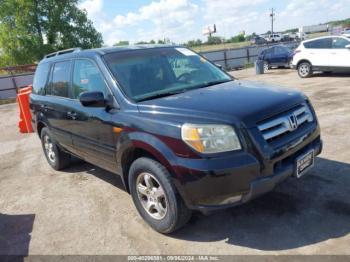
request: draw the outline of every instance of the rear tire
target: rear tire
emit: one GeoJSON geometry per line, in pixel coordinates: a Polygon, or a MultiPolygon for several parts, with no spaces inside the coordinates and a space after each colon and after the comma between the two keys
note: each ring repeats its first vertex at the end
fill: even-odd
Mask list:
{"type": "Polygon", "coordinates": [[[58,146],[52,139],[52,136],[49,129],[45,126],[41,131],[41,140],[44,153],[47,160],[51,167],[56,170],[60,170],[65,168],[69,166],[70,164],[70,154],[67,153],[62,151],[58,146]]]}
{"type": "Polygon", "coordinates": [[[172,182],[170,175],[166,168],[156,161],[146,157],[142,157],[135,160],[132,164],[129,171],[129,180],[130,190],[134,204],[142,218],[155,230],[161,233],[166,234],[173,232],[186,224],[190,218],[192,213],[186,206],[182,198],[181,198],[172,182]]]}
{"type": "Polygon", "coordinates": [[[313,73],[312,71],[312,67],[310,63],[308,62],[303,62],[299,64],[297,69],[298,71],[298,75],[302,78],[306,78],[310,77],[313,73]]]}

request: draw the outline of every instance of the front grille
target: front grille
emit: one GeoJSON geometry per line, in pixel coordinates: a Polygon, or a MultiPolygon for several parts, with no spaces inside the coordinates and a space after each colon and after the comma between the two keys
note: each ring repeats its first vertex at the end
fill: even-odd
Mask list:
{"type": "Polygon", "coordinates": [[[309,107],[306,103],[303,103],[289,111],[276,116],[264,121],[258,125],[258,128],[267,142],[270,142],[287,134],[295,131],[302,126],[307,123],[313,121],[313,116],[311,111],[309,107]]]}

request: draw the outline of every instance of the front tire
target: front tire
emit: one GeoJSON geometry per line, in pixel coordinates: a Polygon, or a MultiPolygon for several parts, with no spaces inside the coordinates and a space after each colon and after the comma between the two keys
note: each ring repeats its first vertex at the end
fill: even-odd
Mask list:
{"type": "Polygon", "coordinates": [[[62,151],[54,141],[53,142],[52,136],[48,128],[44,127],[41,132],[41,140],[44,153],[47,160],[49,164],[53,169],[57,170],[61,170],[69,166],[70,162],[70,154],[67,153],[62,151]]]}
{"type": "Polygon", "coordinates": [[[131,166],[129,172],[129,185],[133,201],[141,217],[155,230],[161,233],[167,234],[173,232],[186,224],[191,216],[191,211],[186,207],[184,202],[178,193],[171,180],[170,175],[166,168],[156,161],[146,157],[142,157],[134,161],[131,166]]]}
{"type": "Polygon", "coordinates": [[[307,78],[311,76],[313,72],[312,71],[312,67],[310,63],[308,62],[303,62],[298,65],[298,75],[302,78],[307,78]]]}

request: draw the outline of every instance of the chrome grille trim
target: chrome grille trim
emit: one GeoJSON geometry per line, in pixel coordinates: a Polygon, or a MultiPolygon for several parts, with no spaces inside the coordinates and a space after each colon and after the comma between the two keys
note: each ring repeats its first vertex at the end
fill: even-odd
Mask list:
{"type": "Polygon", "coordinates": [[[270,141],[275,138],[286,133],[295,131],[299,127],[306,122],[313,122],[313,116],[311,111],[309,107],[305,102],[296,108],[291,111],[287,113],[283,113],[275,118],[272,118],[268,120],[263,122],[263,123],[257,126],[266,141],[270,141]]]}

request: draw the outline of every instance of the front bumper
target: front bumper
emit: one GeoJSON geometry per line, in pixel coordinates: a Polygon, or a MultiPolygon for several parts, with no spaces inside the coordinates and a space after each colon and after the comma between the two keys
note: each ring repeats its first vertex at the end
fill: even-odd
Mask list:
{"type": "Polygon", "coordinates": [[[245,203],[259,196],[272,190],[278,184],[295,173],[295,162],[298,157],[313,148],[316,156],[322,152],[322,143],[319,132],[318,126],[313,133],[299,145],[291,149],[279,156],[271,160],[263,159],[258,160],[256,155],[244,152],[239,153],[226,157],[218,159],[190,160],[178,166],[177,179],[174,181],[187,206],[191,209],[197,210],[205,212],[231,207],[245,203]]]}

